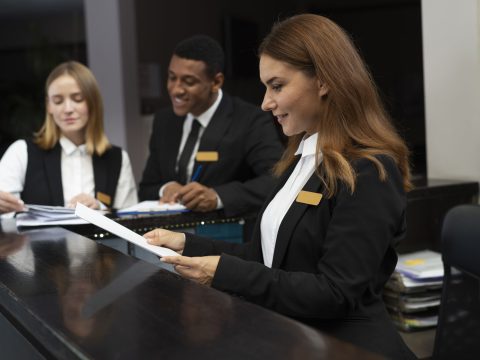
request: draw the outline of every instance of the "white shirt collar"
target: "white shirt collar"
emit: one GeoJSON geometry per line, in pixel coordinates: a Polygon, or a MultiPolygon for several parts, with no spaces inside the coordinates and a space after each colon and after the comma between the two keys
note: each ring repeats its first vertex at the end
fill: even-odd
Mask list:
{"type": "Polygon", "coordinates": [[[300,155],[301,153],[301,157],[312,156],[310,155],[315,155],[316,151],[317,141],[318,137],[318,133],[316,133],[312,135],[307,137],[304,137],[300,143],[295,154],[296,155],[300,155]]]}
{"type": "Polygon", "coordinates": [[[64,136],[61,136],[59,141],[62,148],[66,155],[68,156],[72,154],[76,151],[80,151],[81,154],[85,154],[87,153],[85,144],[79,145],[81,146],[76,146],[74,143],[64,136]]]}
{"type": "Polygon", "coordinates": [[[199,121],[203,128],[206,128],[218,107],[222,99],[223,95],[222,91],[223,90],[219,89],[218,95],[216,100],[215,101],[205,112],[200,115],[196,117],[192,114],[188,113],[186,121],[187,120],[196,118],[199,121]]]}

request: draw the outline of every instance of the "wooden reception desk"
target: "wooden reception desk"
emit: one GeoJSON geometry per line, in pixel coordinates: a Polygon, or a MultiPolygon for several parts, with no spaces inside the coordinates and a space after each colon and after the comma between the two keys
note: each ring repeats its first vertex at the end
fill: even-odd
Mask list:
{"type": "Polygon", "coordinates": [[[55,358],[60,359],[150,359],[154,358],[181,359],[374,359],[379,357],[354,346],[327,336],[307,326],[243,300],[181,278],[175,274],[153,265],[121,253],[85,237],[61,228],[47,228],[14,233],[0,232],[0,346],[2,358],[29,359],[55,358]]]}

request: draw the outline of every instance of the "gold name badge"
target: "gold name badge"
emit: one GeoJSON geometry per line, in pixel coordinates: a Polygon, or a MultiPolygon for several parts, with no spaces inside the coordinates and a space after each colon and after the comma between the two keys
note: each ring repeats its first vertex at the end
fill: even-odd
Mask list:
{"type": "Polygon", "coordinates": [[[196,153],[196,161],[201,162],[214,162],[218,161],[219,157],[219,155],[217,151],[201,151],[196,153]]]}
{"type": "Polygon", "coordinates": [[[313,192],[305,191],[301,190],[296,199],[296,203],[297,202],[305,204],[317,206],[320,202],[322,198],[322,194],[313,192]]]}
{"type": "Polygon", "coordinates": [[[107,194],[101,192],[97,192],[97,194],[96,198],[101,202],[107,206],[110,206],[111,204],[111,197],[107,194]]]}

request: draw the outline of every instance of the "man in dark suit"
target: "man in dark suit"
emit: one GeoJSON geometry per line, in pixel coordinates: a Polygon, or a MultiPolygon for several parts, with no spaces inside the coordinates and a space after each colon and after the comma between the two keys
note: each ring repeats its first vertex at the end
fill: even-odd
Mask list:
{"type": "Polygon", "coordinates": [[[155,118],[150,143],[150,154],[140,183],[139,196],[141,200],[159,199],[164,202],[182,201],[187,208],[196,211],[210,211],[215,209],[224,208],[226,214],[231,216],[258,211],[273,185],[274,181],[270,174],[270,170],[280,157],[283,149],[272,119],[259,108],[238,98],[229,96],[221,90],[224,80],[223,70],[224,58],[223,51],[218,42],[202,34],[181,41],[175,49],[169,65],[167,86],[172,106],[158,112],[155,118]]]}

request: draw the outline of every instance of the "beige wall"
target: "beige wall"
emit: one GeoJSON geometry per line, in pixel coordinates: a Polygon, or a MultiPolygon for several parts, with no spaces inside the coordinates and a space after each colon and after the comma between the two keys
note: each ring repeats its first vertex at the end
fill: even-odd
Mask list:
{"type": "Polygon", "coordinates": [[[425,93],[428,176],[433,178],[466,179],[480,181],[480,60],[479,54],[480,34],[479,17],[480,0],[422,0],[422,16],[424,61],[425,93]]]}

